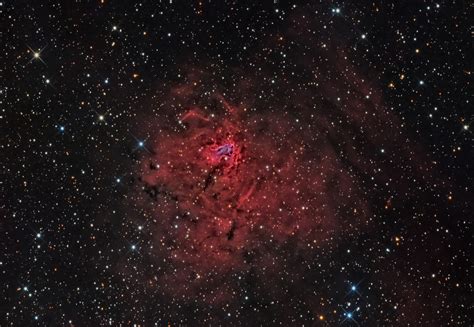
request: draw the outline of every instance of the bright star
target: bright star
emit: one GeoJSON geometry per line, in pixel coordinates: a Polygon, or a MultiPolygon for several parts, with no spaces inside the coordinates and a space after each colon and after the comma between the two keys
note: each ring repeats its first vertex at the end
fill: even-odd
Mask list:
{"type": "Polygon", "coordinates": [[[43,64],[47,65],[46,64],[41,57],[41,55],[42,51],[47,47],[44,47],[41,49],[37,51],[33,50],[31,47],[27,46],[30,51],[33,55],[29,62],[33,61],[34,60],[40,60],[43,64]]]}
{"type": "Polygon", "coordinates": [[[136,146],[133,150],[134,151],[136,151],[138,149],[143,149],[148,152],[149,152],[146,145],[145,146],[146,140],[147,139],[140,139],[136,137],[132,134],[132,136],[135,140],[137,145],[136,146]]]}
{"type": "MultiPolygon", "coordinates": [[[[344,312],[344,315],[345,317],[342,322],[344,322],[348,320],[352,321],[356,323],[358,325],[354,318],[354,312],[353,314],[354,310],[353,312],[344,312]]],[[[355,310],[358,311],[358,309],[355,310]]]]}

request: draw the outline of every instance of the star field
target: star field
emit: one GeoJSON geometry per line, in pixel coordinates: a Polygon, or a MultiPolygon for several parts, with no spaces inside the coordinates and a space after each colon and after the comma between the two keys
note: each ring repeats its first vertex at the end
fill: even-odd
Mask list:
{"type": "Polygon", "coordinates": [[[474,322],[472,311],[472,166],[473,152],[471,6],[467,1],[242,1],[121,1],[30,2],[0,1],[3,43],[0,94],[1,157],[0,200],[0,281],[0,326],[471,326],[474,322]]]}

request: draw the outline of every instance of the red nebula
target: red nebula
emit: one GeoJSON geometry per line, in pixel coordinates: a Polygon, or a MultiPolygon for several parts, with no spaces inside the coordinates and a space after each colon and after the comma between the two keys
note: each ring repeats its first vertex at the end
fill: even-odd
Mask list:
{"type": "MultiPolygon", "coordinates": [[[[337,230],[347,225],[351,229],[363,222],[367,212],[367,206],[352,176],[336,158],[335,150],[323,135],[309,137],[301,129],[283,116],[249,113],[245,109],[231,106],[220,99],[221,108],[212,114],[196,107],[189,108],[181,117],[181,130],[175,129],[157,136],[151,160],[143,163],[142,170],[145,189],[156,199],[153,208],[157,224],[156,238],[162,243],[168,245],[168,256],[174,267],[183,273],[178,277],[173,273],[173,280],[181,278],[187,289],[196,284],[200,288],[198,276],[217,272],[228,273],[234,269],[245,270],[249,265],[249,255],[258,253],[264,243],[278,245],[291,239],[301,246],[324,244],[337,230]],[[225,144],[233,149],[228,155],[218,155],[217,150],[225,144]]],[[[174,292],[180,293],[178,287],[173,287],[174,292]]]]}

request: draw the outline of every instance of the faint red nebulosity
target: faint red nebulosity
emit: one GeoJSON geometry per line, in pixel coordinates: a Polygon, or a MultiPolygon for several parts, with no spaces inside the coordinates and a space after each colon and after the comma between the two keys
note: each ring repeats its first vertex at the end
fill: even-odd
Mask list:
{"type": "MultiPolygon", "coordinates": [[[[173,292],[183,294],[193,287],[200,289],[210,287],[208,277],[205,285],[199,277],[217,273],[223,275],[247,269],[252,256],[258,256],[265,246],[281,244],[293,239],[303,249],[308,243],[319,246],[331,238],[336,231],[342,228],[353,228],[363,223],[368,213],[367,205],[355,180],[336,158],[335,150],[323,135],[318,139],[307,135],[284,116],[250,113],[243,108],[232,106],[219,97],[220,108],[210,113],[198,107],[190,107],[183,114],[180,121],[181,130],[167,132],[157,136],[151,162],[145,159],[141,168],[143,181],[147,190],[151,189],[154,196],[153,214],[157,222],[155,238],[168,245],[166,252],[170,263],[174,268],[173,278],[185,284],[186,288],[172,287],[173,292]],[[223,147],[227,147],[224,156],[218,152],[223,147]]],[[[222,300],[232,292],[224,292],[218,298],[222,300]]]]}

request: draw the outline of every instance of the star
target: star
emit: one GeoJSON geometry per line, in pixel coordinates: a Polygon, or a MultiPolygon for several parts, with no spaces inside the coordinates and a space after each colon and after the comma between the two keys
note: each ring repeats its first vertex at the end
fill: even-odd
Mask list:
{"type": "Polygon", "coordinates": [[[37,51],[33,50],[30,46],[27,45],[27,47],[32,54],[32,58],[30,59],[29,63],[33,61],[39,60],[40,61],[45,65],[47,65],[41,57],[42,52],[43,52],[46,47],[46,46],[37,51]]]}

